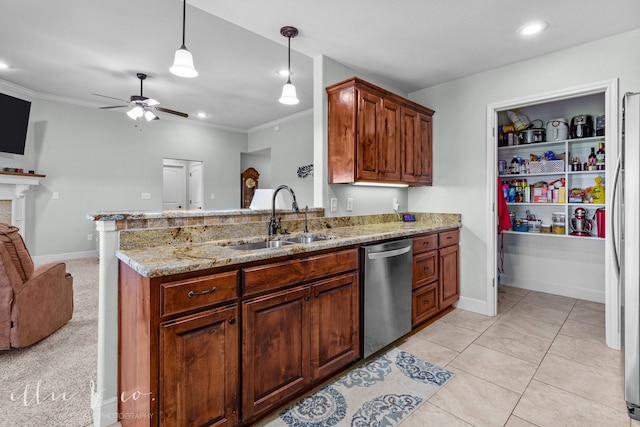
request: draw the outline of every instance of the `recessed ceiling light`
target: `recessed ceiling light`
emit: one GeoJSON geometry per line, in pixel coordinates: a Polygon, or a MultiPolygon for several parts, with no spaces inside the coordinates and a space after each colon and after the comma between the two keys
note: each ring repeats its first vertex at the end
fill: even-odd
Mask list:
{"type": "Polygon", "coordinates": [[[8,64],[4,62],[0,61],[0,69],[3,70],[8,69],[10,68],[9,64],[8,64]]]}
{"type": "Polygon", "coordinates": [[[530,36],[541,32],[545,30],[548,26],[547,22],[541,21],[532,22],[524,25],[518,30],[518,33],[524,36],[530,36]]]}
{"type": "Polygon", "coordinates": [[[208,117],[207,113],[203,112],[198,112],[197,115],[197,117],[202,118],[203,118],[203,119],[208,117]]]}

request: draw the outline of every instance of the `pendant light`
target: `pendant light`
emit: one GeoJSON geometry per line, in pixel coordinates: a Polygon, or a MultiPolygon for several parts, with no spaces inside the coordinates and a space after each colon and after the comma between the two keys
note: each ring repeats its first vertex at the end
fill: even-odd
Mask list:
{"type": "Polygon", "coordinates": [[[290,59],[291,53],[290,42],[292,38],[298,35],[298,31],[296,27],[286,26],[282,27],[280,31],[281,35],[288,38],[288,78],[287,83],[283,87],[282,95],[279,100],[280,103],[288,105],[294,105],[300,103],[296,95],[296,91],[295,87],[291,82],[291,74],[290,59]]]}
{"type": "Polygon", "coordinates": [[[182,77],[191,78],[198,76],[198,73],[194,66],[192,54],[187,49],[185,45],[186,10],[186,0],[183,0],[183,20],[182,43],[181,47],[175,52],[174,63],[170,68],[170,72],[175,75],[182,77]]]}

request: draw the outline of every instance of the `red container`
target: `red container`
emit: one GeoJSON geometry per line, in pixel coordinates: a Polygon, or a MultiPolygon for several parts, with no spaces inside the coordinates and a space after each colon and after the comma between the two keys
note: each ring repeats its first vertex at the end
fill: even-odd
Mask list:
{"type": "Polygon", "coordinates": [[[596,210],[595,218],[597,226],[597,233],[598,237],[603,238],[605,238],[605,231],[606,227],[605,216],[605,211],[604,207],[596,210]]]}

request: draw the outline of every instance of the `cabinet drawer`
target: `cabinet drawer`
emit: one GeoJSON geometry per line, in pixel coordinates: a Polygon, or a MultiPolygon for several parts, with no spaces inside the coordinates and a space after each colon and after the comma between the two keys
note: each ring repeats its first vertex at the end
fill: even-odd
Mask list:
{"type": "Polygon", "coordinates": [[[439,247],[444,247],[458,244],[459,240],[459,229],[450,231],[444,232],[439,233],[439,247]]]}
{"type": "Polygon", "coordinates": [[[160,298],[161,310],[161,316],[166,316],[182,312],[205,307],[236,298],[237,294],[237,271],[229,272],[199,277],[191,279],[165,283],[161,284],[160,298]]]}
{"type": "Polygon", "coordinates": [[[415,326],[424,321],[438,312],[438,287],[436,281],[413,291],[412,298],[412,325],[415,326]]]}
{"type": "Polygon", "coordinates": [[[413,289],[419,288],[420,286],[438,279],[438,250],[418,254],[413,256],[413,267],[412,271],[413,279],[413,289]]]}
{"type": "Polygon", "coordinates": [[[432,234],[425,236],[417,237],[413,239],[413,253],[416,254],[424,252],[433,250],[438,248],[438,234],[432,234]]]}
{"type": "Polygon", "coordinates": [[[246,268],[242,270],[244,277],[244,295],[252,295],[271,290],[277,289],[288,285],[300,283],[333,275],[339,273],[358,269],[358,253],[356,248],[336,252],[276,263],[246,268]]]}

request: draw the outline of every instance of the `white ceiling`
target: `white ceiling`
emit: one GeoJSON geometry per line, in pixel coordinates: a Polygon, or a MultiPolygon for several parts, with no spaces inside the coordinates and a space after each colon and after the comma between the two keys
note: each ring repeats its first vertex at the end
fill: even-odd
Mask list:
{"type": "MultiPolygon", "coordinates": [[[[194,79],[183,79],[169,73],[174,51],[181,45],[182,5],[181,0],[0,0],[0,60],[11,64],[10,70],[0,70],[0,80],[44,97],[66,100],[94,107],[113,105],[109,99],[97,97],[94,93],[125,99],[140,92],[136,72],[148,73],[144,94],[160,101],[162,107],[187,112],[194,121],[199,110],[207,113],[206,123],[232,129],[245,130],[312,108],[313,57],[322,54],[407,93],[427,87],[640,27],[640,1],[636,0],[508,0],[339,0],[308,1],[280,0],[188,0],[186,42],[200,75],[194,79]],[[300,32],[292,41],[292,82],[296,85],[301,102],[296,106],[284,106],[277,102],[285,79],[275,73],[287,63],[287,39],[278,32],[285,25],[296,26],[300,32]],[[517,35],[517,28],[533,19],[546,20],[550,28],[536,38],[525,39],[517,35]]],[[[121,110],[105,110],[104,114],[125,113],[121,110]]],[[[598,52],[593,52],[594,63],[598,60],[598,52]]]]}

